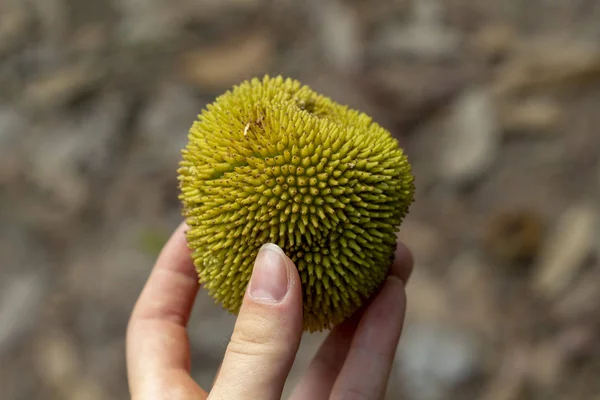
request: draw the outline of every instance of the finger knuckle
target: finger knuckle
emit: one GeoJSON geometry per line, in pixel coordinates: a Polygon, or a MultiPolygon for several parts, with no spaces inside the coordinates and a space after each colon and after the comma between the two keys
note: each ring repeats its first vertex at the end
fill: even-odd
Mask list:
{"type": "Polygon", "coordinates": [[[334,397],[335,399],[354,400],[374,400],[377,398],[374,397],[372,392],[368,393],[365,389],[360,387],[350,386],[338,397],[334,397]]]}
{"type": "Polygon", "coordinates": [[[250,318],[246,318],[237,324],[233,333],[228,347],[228,351],[234,353],[247,356],[265,355],[277,351],[279,346],[276,339],[277,335],[276,333],[277,329],[268,319],[259,315],[257,315],[250,318]]]}

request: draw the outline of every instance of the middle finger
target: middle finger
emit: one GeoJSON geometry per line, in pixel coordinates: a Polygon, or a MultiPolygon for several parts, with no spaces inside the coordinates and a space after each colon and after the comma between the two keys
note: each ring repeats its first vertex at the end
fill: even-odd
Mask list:
{"type": "Polygon", "coordinates": [[[364,399],[381,399],[385,393],[390,372],[403,324],[406,304],[404,285],[400,279],[394,276],[389,276],[383,288],[366,310],[357,328],[344,364],[333,387],[331,394],[332,399],[359,398],[364,399]]]}

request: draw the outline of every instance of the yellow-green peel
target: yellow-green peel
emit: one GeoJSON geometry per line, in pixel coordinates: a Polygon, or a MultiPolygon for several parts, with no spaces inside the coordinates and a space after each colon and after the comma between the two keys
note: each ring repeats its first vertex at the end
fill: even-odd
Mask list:
{"type": "Polygon", "coordinates": [[[278,244],[295,264],[301,278],[303,297],[303,328],[309,331],[328,329],[348,318],[380,287],[388,272],[396,244],[396,233],[413,200],[414,186],[410,165],[398,143],[387,131],[363,113],[338,104],[294,80],[267,77],[242,83],[219,97],[203,111],[191,128],[178,173],[185,219],[189,227],[187,238],[200,281],[210,295],[232,313],[238,313],[259,247],[268,242],[278,244]]]}

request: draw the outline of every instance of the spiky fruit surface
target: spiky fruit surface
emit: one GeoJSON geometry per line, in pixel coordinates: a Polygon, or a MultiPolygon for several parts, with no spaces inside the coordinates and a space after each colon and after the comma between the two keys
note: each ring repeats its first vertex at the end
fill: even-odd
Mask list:
{"type": "Polygon", "coordinates": [[[200,281],[212,297],[234,314],[239,310],[258,250],[265,242],[277,243],[296,264],[303,285],[304,330],[315,331],[331,328],[353,314],[379,287],[387,275],[396,244],[396,232],[413,199],[414,188],[410,165],[395,139],[367,115],[340,105],[291,79],[265,77],[244,82],[218,98],[203,111],[191,129],[179,171],[180,186],[185,218],[190,228],[187,237],[200,281]]]}

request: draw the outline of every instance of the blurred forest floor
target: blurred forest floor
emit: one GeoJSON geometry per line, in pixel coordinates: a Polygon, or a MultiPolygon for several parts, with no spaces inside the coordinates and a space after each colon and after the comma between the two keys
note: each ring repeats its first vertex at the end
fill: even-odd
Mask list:
{"type": "MultiPolygon", "coordinates": [[[[482,0],[308,0],[2,0],[0,10],[0,399],[127,399],[123,338],[129,313],[162,244],[180,220],[175,173],[188,128],[203,106],[244,78],[270,73],[294,77],[336,100],[369,113],[399,139],[414,165],[418,197],[400,234],[416,255],[416,268],[408,287],[408,316],[389,388],[388,399],[427,400],[600,399],[600,2],[593,0],[554,1],[482,0]]],[[[210,386],[235,320],[201,292],[191,324],[194,376],[202,385],[210,386]]],[[[306,335],[290,385],[307,362],[324,335],[306,335]]]]}

